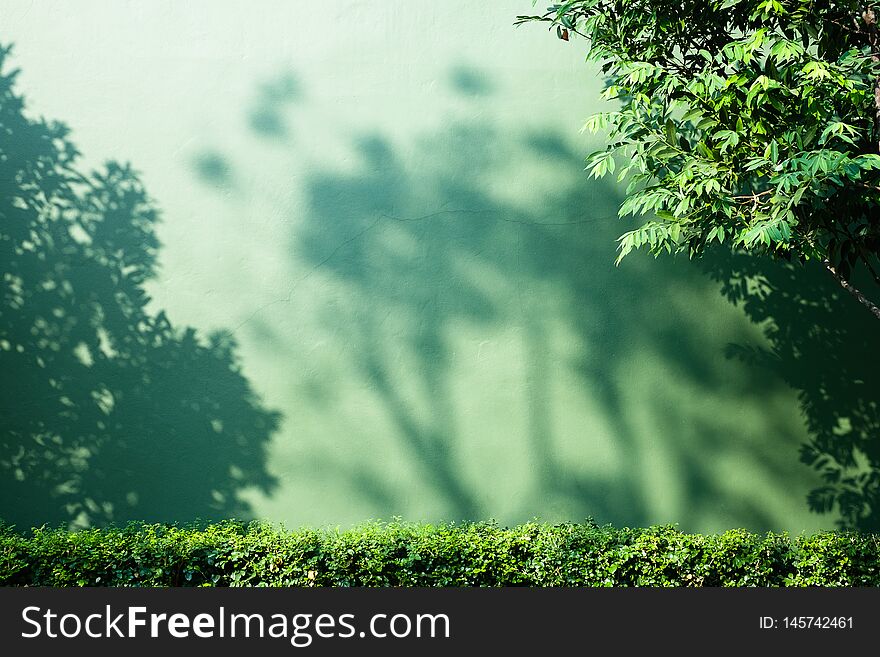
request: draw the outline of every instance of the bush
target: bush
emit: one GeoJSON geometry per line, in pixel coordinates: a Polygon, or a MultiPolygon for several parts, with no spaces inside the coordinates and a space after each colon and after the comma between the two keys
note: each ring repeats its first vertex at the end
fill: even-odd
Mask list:
{"type": "Polygon", "coordinates": [[[880,535],[834,532],[791,538],[785,534],[760,535],[737,529],[717,535],[685,534],[668,525],[643,529],[600,527],[592,523],[551,525],[531,523],[505,529],[491,523],[435,525],[378,522],[347,531],[282,530],[260,523],[225,522],[201,527],[137,524],[124,527],[75,531],[39,528],[26,535],[0,525],[0,586],[110,586],[121,587],[216,586],[453,587],[478,586],[602,587],[780,586],[877,586],[880,582],[880,535]]]}

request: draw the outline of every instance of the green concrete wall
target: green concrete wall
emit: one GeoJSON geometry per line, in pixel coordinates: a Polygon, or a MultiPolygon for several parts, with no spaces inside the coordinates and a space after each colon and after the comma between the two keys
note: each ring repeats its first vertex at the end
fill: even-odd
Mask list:
{"type": "MultiPolygon", "coordinates": [[[[539,26],[512,27],[516,14],[532,11],[530,0],[482,2],[240,1],[161,2],[101,0],[55,3],[5,0],[0,25],[30,116],[47,116],[69,124],[85,169],[109,159],[133,163],[160,214],[156,275],[145,283],[152,315],[164,310],[172,326],[231,339],[246,389],[213,389],[227,380],[196,358],[187,368],[169,359],[165,385],[128,411],[137,420],[80,450],[78,460],[26,468],[20,455],[49,446],[21,433],[5,438],[4,476],[17,482],[0,503],[0,516],[22,524],[194,519],[238,515],[299,525],[346,526],[372,518],[419,520],[497,519],[501,523],[594,519],[619,525],[677,523],[685,530],[715,531],[733,527],[802,531],[834,526],[841,514],[814,461],[829,454],[856,474],[873,471],[870,453],[854,443],[875,421],[864,349],[837,353],[871,339],[870,324],[820,277],[719,256],[704,264],[634,255],[615,268],[615,239],[628,225],[615,217],[622,188],[585,179],[582,157],[599,142],[578,132],[585,118],[600,108],[601,75],[583,62],[583,44],[559,42],[539,26]],[[834,385],[861,385],[840,406],[833,403],[834,385]],[[197,390],[217,404],[176,403],[197,390]],[[772,306],[755,301],[762,288],[772,306]]],[[[3,382],[8,400],[20,393],[8,369],[3,382]]],[[[858,488],[858,501],[871,519],[870,493],[858,488]]],[[[126,399],[125,383],[110,377],[116,399],[126,399]]],[[[19,406],[37,414],[43,402],[34,397],[19,406]]],[[[148,358],[157,369],[171,356],[156,351],[148,358]]]]}

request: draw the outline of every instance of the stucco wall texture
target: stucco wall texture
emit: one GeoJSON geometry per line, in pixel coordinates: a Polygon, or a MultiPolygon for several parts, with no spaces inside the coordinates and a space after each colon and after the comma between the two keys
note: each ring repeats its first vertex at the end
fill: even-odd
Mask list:
{"type": "MultiPolygon", "coordinates": [[[[186,471],[186,487],[166,479],[162,467],[134,459],[125,464],[163,490],[163,505],[151,504],[149,492],[120,490],[99,517],[85,506],[64,520],[76,524],[137,519],[185,522],[194,518],[193,491],[226,480],[208,516],[232,513],[297,526],[349,526],[369,519],[547,521],[595,520],[620,525],[678,523],[683,530],[718,531],[733,527],[803,531],[835,526],[836,514],[810,511],[807,496],[822,481],[798,456],[811,435],[796,386],[777,371],[737,356],[733,347],[768,349],[765,327],[727,300],[702,263],[635,254],[615,268],[615,237],[631,224],[615,217],[623,189],[611,180],[587,180],[582,158],[602,141],[579,131],[587,115],[603,109],[601,72],[584,62],[584,43],[559,41],[539,25],[514,28],[515,15],[533,11],[530,0],[463,1],[153,1],[81,0],[75,3],[3,0],[0,39],[14,45],[12,60],[29,115],[58,119],[69,125],[86,167],[111,159],[134,165],[160,213],[158,275],[147,283],[152,312],[164,311],[173,324],[235,339],[239,366],[265,409],[281,414],[262,458],[263,486],[242,476],[233,450],[220,460],[186,448],[182,431],[172,456],[186,471]]],[[[47,521],[38,507],[4,503],[0,515],[26,525],[47,521]]]]}

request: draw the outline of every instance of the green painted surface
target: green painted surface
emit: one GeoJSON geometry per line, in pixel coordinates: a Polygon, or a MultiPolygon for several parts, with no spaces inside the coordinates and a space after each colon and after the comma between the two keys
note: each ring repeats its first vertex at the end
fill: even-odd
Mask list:
{"type": "MultiPolygon", "coordinates": [[[[806,496],[822,482],[798,455],[811,435],[795,361],[779,356],[767,366],[736,355],[774,346],[745,310],[727,301],[708,271],[728,267],[634,256],[615,269],[615,238],[626,225],[614,218],[622,190],[586,180],[581,161],[593,144],[578,131],[585,117],[600,108],[601,77],[583,62],[580,46],[556,41],[538,27],[513,29],[512,22],[531,2],[286,2],[121,2],[33,3],[5,1],[0,38],[12,44],[29,112],[63,120],[90,166],[110,158],[134,163],[161,214],[158,276],[147,283],[153,313],[163,308],[173,324],[234,336],[243,373],[265,407],[282,414],[261,463],[248,462],[245,477],[236,450],[208,456],[210,441],[188,450],[186,430],[167,440],[114,454],[115,461],[137,471],[138,490],[118,476],[100,515],[86,507],[69,521],[180,520],[237,513],[293,525],[348,525],[371,518],[578,521],[588,516],[617,525],[677,522],[685,530],[715,531],[733,527],[801,531],[833,526],[837,515],[811,512],[806,496]],[[213,505],[194,505],[193,498],[216,492],[213,505]],[[151,450],[166,450],[166,459],[146,459],[151,450]],[[170,462],[183,469],[171,478],[170,462]]],[[[44,504],[3,501],[0,514],[24,525],[65,518],[44,489],[44,504]]],[[[186,422],[186,412],[171,409],[164,422],[186,422]]],[[[78,466],[88,471],[95,450],[78,466]]]]}

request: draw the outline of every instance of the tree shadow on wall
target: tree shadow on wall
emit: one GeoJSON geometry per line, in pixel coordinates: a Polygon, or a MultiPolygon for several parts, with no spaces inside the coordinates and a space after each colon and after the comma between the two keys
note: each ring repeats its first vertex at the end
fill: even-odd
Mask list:
{"type": "MultiPolygon", "coordinates": [[[[346,168],[309,162],[308,134],[297,133],[299,107],[275,107],[283,135],[246,120],[255,139],[274,135],[278,158],[294,157],[305,204],[290,220],[293,275],[288,295],[254,312],[242,325],[255,341],[299,366],[292,386],[323,428],[288,467],[336,495],[363,501],[379,516],[418,514],[425,502],[412,494],[423,486],[446,519],[480,519],[497,513],[500,489],[507,491],[508,518],[584,518],[635,526],[658,522],[658,497],[677,500],[659,521],[679,522],[684,528],[744,526],[755,530],[778,529],[802,503],[799,496],[818,480],[804,463],[824,475],[827,483],[809,497],[815,512],[841,514],[844,526],[871,527],[876,456],[870,447],[876,421],[869,321],[833,288],[758,260],[713,253],[699,266],[686,260],[633,255],[615,268],[615,238],[627,227],[614,218],[621,199],[617,185],[583,179],[581,156],[556,132],[501,131],[491,118],[458,118],[400,148],[378,131],[351,141],[346,168]],[[295,319],[306,310],[322,330],[308,346],[292,342],[287,306],[295,319]],[[731,302],[744,302],[747,317],[765,329],[771,347],[724,347],[725,342],[748,346],[758,333],[719,296],[719,280],[731,302]],[[791,388],[800,392],[810,437],[798,462],[798,447],[808,433],[792,410],[791,388]],[[828,456],[865,468],[854,483],[834,471],[828,456]],[[769,281],[762,292],[736,282],[745,278],[769,281]],[[535,183],[528,192],[512,188],[523,179],[535,183]],[[265,310],[286,323],[278,325],[260,316],[265,310]],[[328,436],[326,419],[342,430],[328,436]],[[574,423],[568,405],[580,413],[574,423]],[[406,466],[389,472],[398,459],[406,466]]],[[[497,91],[487,75],[459,67],[451,72],[451,89],[462,98],[484,97],[497,91]]]]}
{"type": "MultiPolygon", "coordinates": [[[[880,324],[817,265],[772,264],[743,254],[719,253],[705,263],[711,275],[723,283],[724,294],[734,303],[741,304],[751,319],[762,327],[770,347],[762,347],[747,343],[729,345],[730,355],[774,372],[797,391],[811,439],[801,449],[801,461],[820,472],[825,483],[811,492],[808,506],[817,513],[840,512],[840,527],[868,531],[880,531],[880,324]]],[[[868,281],[862,289],[868,290],[872,284],[868,281]]]]}
{"type": "MultiPolygon", "coordinates": [[[[112,163],[88,176],[76,172],[77,152],[63,125],[26,117],[22,98],[14,92],[14,72],[0,74],[0,244],[0,373],[0,519],[20,525],[49,524],[96,525],[130,520],[173,521],[249,516],[249,506],[240,493],[248,487],[268,493],[277,485],[266,469],[266,445],[279,423],[280,414],[264,409],[238,367],[234,343],[218,334],[203,340],[191,328],[177,329],[163,313],[148,313],[144,283],[154,275],[159,244],[153,231],[158,215],[132,169],[112,163]]],[[[10,49],[0,51],[1,66],[10,49]]]]}
{"type": "MultiPolygon", "coordinates": [[[[587,183],[572,172],[581,172],[582,160],[556,133],[499,134],[488,121],[450,121],[447,128],[425,137],[403,156],[380,134],[366,135],[355,144],[356,173],[313,170],[307,182],[308,210],[292,237],[291,248],[315,270],[353,289],[345,304],[328,303],[317,312],[393,428],[416,476],[444,500],[448,519],[478,519],[494,511],[485,504],[485,491],[510,484],[511,473],[486,468],[476,479],[466,464],[475,439],[473,420],[492,397],[482,388],[473,403],[463,402],[457,380],[471,366],[456,349],[453,337],[464,329],[492,336],[502,327],[521,345],[520,382],[524,396],[492,411],[500,417],[523,410],[527,472],[514,496],[526,499],[515,516],[525,519],[563,509],[566,517],[592,517],[617,524],[642,525],[655,521],[652,499],[668,494],[650,482],[661,472],[683,502],[678,520],[686,525],[724,512],[723,523],[762,529],[773,529],[779,521],[744,484],[735,490],[712,466],[721,454],[761,472],[782,490],[805,474],[790,452],[797,429],[768,409],[765,424],[780,433],[769,447],[738,420],[743,406],[757,407],[782,384],[753,367],[719,365],[704,349],[712,331],[701,311],[717,296],[717,286],[690,264],[634,257],[621,268],[614,267],[619,189],[604,182],[587,183]],[[545,184],[540,199],[507,199],[490,178],[535,163],[560,182],[545,184]],[[560,427],[559,370],[571,369],[578,380],[570,399],[586,399],[600,411],[592,426],[560,427]],[[615,467],[587,463],[583,454],[600,431],[612,436],[615,467]],[[582,455],[560,451],[560,438],[583,446],[582,455]],[[653,424],[647,431],[638,417],[647,413],[653,424]],[[559,355],[561,333],[567,354],[559,355]]],[[[344,478],[387,513],[389,502],[407,496],[385,475],[379,460],[368,457],[321,461],[329,479],[344,478]]],[[[521,436],[514,434],[496,461],[503,461],[524,443],[521,436]]]]}

